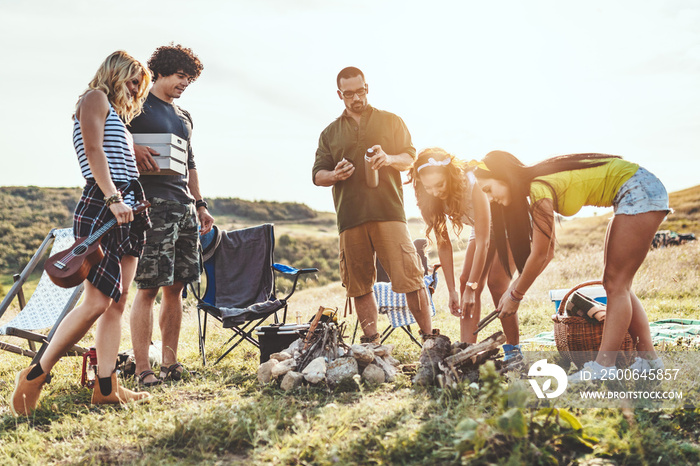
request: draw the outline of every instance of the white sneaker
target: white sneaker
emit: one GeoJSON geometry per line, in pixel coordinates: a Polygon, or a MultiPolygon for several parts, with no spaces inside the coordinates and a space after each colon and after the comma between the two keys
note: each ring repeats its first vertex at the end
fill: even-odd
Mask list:
{"type": "Polygon", "coordinates": [[[641,376],[641,374],[648,375],[651,371],[662,370],[664,369],[664,363],[660,357],[650,360],[640,357],[636,357],[634,362],[630,367],[631,372],[639,372],[641,376]]]}
{"type": "Polygon", "coordinates": [[[567,377],[569,383],[579,383],[587,381],[604,379],[606,380],[610,380],[614,379],[617,371],[616,366],[611,366],[607,367],[601,365],[595,361],[590,361],[585,363],[581,370],[567,377]]]}

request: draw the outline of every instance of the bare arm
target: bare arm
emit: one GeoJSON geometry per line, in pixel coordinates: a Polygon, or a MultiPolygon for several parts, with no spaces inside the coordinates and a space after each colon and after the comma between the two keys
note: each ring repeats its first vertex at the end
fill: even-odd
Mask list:
{"type": "MultiPolygon", "coordinates": [[[[201,226],[200,234],[205,234],[210,231],[214,223],[214,219],[210,214],[207,207],[202,206],[197,209],[197,216],[201,226]]],[[[197,169],[190,169],[189,174],[188,187],[195,200],[202,200],[202,196],[200,192],[197,169]]]]}
{"type": "Polygon", "coordinates": [[[445,281],[448,291],[448,306],[451,313],[457,317],[459,314],[459,295],[455,287],[455,282],[453,256],[453,248],[447,232],[446,232],[438,237],[438,255],[445,279],[445,281]]]}
{"type": "Polygon", "coordinates": [[[543,271],[554,256],[554,244],[555,236],[553,203],[551,199],[543,199],[534,204],[533,215],[533,236],[530,254],[521,273],[501,299],[498,308],[502,310],[498,317],[502,318],[514,314],[517,310],[519,303],[514,301],[511,296],[511,291],[518,300],[524,296],[535,280],[543,271]]]}
{"type": "MultiPolygon", "coordinates": [[[[483,276],[487,257],[490,239],[491,217],[488,199],[486,195],[482,190],[475,186],[472,190],[472,202],[474,209],[475,250],[467,281],[473,283],[478,283],[483,276]]],[[[472,316],[476,300],[476,292],[471,287],[465,286],[460,306],[463,316],[472,316]]]]}
{"type": "Polygon", "coordinates": [[[490,239],[491,217],[489,204],[487,196],[482,190],[475,187],[472,191],[472,201],[474,209],[475,249],[474,257],[468,281],[471,282],[477,282],[483,275],[490,239]]]}
{"type": "MultiPolygon", "coordinates": [[[[98,186],[107,198],[118,191],[111,177],[106,155],[103,148],[105,124],[106,118],[109,113],[109,102],[105,93],[94,90],[87,93],[82,99],[76,112],[76,117],[80,123],[86,157],[92,174],[98,186]]],[[[127,223],[133,220],[133,210],[121,202],[109,205],[111,210],[119,224],[127,223]]]]}

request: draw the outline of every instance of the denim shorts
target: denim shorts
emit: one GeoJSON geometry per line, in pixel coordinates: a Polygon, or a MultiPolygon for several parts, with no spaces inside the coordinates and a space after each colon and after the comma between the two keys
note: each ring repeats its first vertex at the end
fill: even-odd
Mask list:
{"type": "Polygon", "coordinates": [[[638,170],[627,182],[623,184],[613,200],[614,211],[615,215],[634,215],[654,211],[665,211],[669,213],[673,211],[669,207],[669,198],[665,187],[657,177],[640,166],[638,170]]]}

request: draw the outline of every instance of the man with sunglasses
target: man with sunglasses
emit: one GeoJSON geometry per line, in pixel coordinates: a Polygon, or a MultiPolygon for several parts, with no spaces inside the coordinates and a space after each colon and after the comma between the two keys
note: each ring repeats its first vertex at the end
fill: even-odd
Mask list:
{"type": "Polygon", "coordinates": [[[411,142],[411,136],[402,119],[394,114],[369,106],[367,97],[368,89],[363,72],[354,66],[342,69],[337,77],[338,97],[345,103],[344,113],[321,132],[312,173],[313,183],[319,186],[332,186],[340,240],[340,267],[341,277],[348,298],[354,298],[358,316],[363,332],[362,342],[378,343],[380,339],[377,329],[377,305],[373,292],[373,285],[376,277],[375,254],[390,277],[393,291],[407,294],[407,302],[424,338],[433,334],[428,308],[429,304],[421,266],[407,227],[403,202],[403,192],[400,172],[410,168],[417,153],[411,142]],[[375,188],[369,187],[365,180],[365,169],[378,170],[379,182],[375,188]],[[371,148],[375,155],[365,163],[365,152],[371,148]]]}

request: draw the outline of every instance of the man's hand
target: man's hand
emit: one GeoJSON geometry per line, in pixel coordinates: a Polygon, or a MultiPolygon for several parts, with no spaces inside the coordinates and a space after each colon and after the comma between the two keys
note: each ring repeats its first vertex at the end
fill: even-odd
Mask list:
{"type": "Polygon", "coordinates": [[[135,157],[138,168],[140,172],[144,172],[151,171],[159,172],[160,168],[152,156],[155,155],[160,155],[157,151],[147,146],[138,145],[134,144],[135,157]]]}
{"type": "Polygon", "coordinates": [[[197,211],[197,215],[201,227],[200,234],[203,235],[207,233],[211,230],[214,223],[214,219],[209,213],[207,207],[201,206],[197,211]]]}
{"type": "Polygon", "coordinates": [[[393,157],[385,153],[380,145],[374,145],[372,148],[375,153],[371,160],[373,169],[377,170],[382,167],[387,166],[392,166],[393,161],[394,163],[393,157]]]}
{"type": "Polygon", "coordinates": [[[333,172],[333,177],[335,182],[347,180],[354,172],[355,168],[353,164],[347,160],[343,158],[336,166],[333,172]]]}

